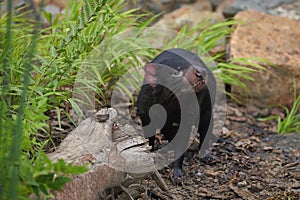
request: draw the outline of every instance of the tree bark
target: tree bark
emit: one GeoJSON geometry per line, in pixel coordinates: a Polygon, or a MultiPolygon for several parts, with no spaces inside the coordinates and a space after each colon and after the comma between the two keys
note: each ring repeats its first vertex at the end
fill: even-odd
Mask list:
{"type": "MultiPolygon", "coordinates": [[[[153,157],[149,151],[148,141],[141,135],[141,130],[138,130],[129,124],[118,124],[118,119],[116,110],[110,108],[101,110],[93,116],[81,122],[77,128],[70,133],[62,142],[55,152],[48,154],[49,157],[53,162],[60,158],[65,160],[66,162],[80,165],[86,163],[90,163],[88,172],[77,176],[72,176],[72,181],[66,184],[62,192],[54,191],[55,199],[61,200],[86,199],[92,200],[101,199],[101,192],[107,189],[119,186],[133,180],[139,180],[144,177],[151,174],[156,171],[154,167],[154,161],[153,157]]],[[[166,187],[163,182],[158,184],[166,187]]],[[[156,177],[158,173],[154,173],[156,177]]]]}

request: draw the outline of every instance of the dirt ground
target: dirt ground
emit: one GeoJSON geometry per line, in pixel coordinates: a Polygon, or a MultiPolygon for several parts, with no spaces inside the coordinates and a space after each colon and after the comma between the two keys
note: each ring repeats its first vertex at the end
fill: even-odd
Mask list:
{"type": "MultiPolygon", "coordinates": [[[[300,164],[299,160],[300,154],[300,133],[280,135],[275,132],[276,127],[274,122],[259,122],[255,119],[262,116],[276,113],[280,115],[280,111],[275,109],[272,110],[262,111],[255,108],[248,108],[242,107],[233,102],[229,102],[227,108],[227,115],[222,137],[223,141],[214,145],[211,151],[213,157],[213,161],[208,163],[200,162],[197,151],[197,144],[193,144],[186,153],[184,164],[185,178],[182,185],[178,186],[174,186],[170,180],[171,168],[167,167],[159,171],[168,186],[168,191],[162,191],[151,178],[143,180],[140,185],[135,187],[142,187],[141,194],[137,199],[240,199],[266,199],[270,200],[277,199],[300,199],[300,164]]],[[[126,197],[121,195],[120,200],[126,197]]]]}

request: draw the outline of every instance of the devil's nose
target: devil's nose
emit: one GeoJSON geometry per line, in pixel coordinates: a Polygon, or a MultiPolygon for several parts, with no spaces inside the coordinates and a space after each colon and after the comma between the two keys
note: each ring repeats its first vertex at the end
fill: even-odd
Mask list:
{"type": "Polygon", "coordinates": [[[204,70],[202,71],[196,70],[196,76],[200,78],[202,77],[203,79],[206,75],[206,72],[204,70]]]}

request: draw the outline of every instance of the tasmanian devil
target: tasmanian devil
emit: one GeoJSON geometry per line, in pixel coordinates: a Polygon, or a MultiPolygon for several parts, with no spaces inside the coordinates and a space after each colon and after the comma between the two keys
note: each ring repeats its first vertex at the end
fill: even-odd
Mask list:
{"type": "MultiPolygon", "coordinates": [[[[154,150],[155,131],[157,127],[156,124],[150,124],[158,121],[154,118],[159,118],[160,113],[153,113],[150,117],[149,110],[153,105],[158,104],[164,108],[166,115],[166,120],[160,131],[169,142],[178,134],[183,134],[180,145],[175,146],[175,160],[173,168],[173,178],[175,181],[179,179],[183,176],[182,166],[183,162],[183,154],[181,146],[186,149],[190,133],[183,133],[179,131],[180,123],[184,121],[189,126],[195,125],[198,129],[200,136],[200,141],[199,150],[204,143],[204,140],[207,134],[212,134],[213,115],[212,111],[215,99],[216,87],[216,82],[212,73],[197,55],[187,50],[177,48],[164,51],[152,60],[152,62],[145,64],[144,71],[145,69],[144,83],[138,96],[137,105],[137,110],[142,122],[143,127],[151,125],[152,128],[144,129],[146,138],[149,138],[149,143],[154,150]],[[196,96],[196,105],[183,98],[192,93],[196,96]],[[184,114],[191,119],[186,120],[181,118],[186,110],[188,114],[184,114]],[[180,99],[184,99],[183,105],[180,99]],[[196,112],[198,106],[199,113],[196,112]]],[[[182,130],[191,131],[191,127],[182,130]]],[[[209,147],[203,147],[206,149],[209,147]]]]}

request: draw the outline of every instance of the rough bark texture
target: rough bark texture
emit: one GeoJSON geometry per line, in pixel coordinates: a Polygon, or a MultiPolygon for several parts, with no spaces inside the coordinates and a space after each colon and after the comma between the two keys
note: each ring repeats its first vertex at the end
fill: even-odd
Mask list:
{"type": "Polygon", "coordinates": [[[50,159],[54,161],[61,158],[68,162],[76,164],[90,163],[89,170],[87,173],[77,176],[73,176],[72,182],[68,183],[61,192],[54,191],[55,199],[69,200],[78,199],[87,199],[91,200],[101,198],[101,194],[104,190],[118,186],[122,184],[126,185],[128,180],[138,180],[143,177],[150,174],[154,171],[153,164],[153,158],[148,151],[149,147],[147,141],[140,135],[141,131],[136,129],[132,126],[119,124],[116,128],[117,120],[117,113],[115,109],[110,108],[99,111],[96,115],[81,122],[78,127],[65,138],[56,151],[48,155],[50,159]],[[146,172],[142,169],[153,169],[146,172]]]}

